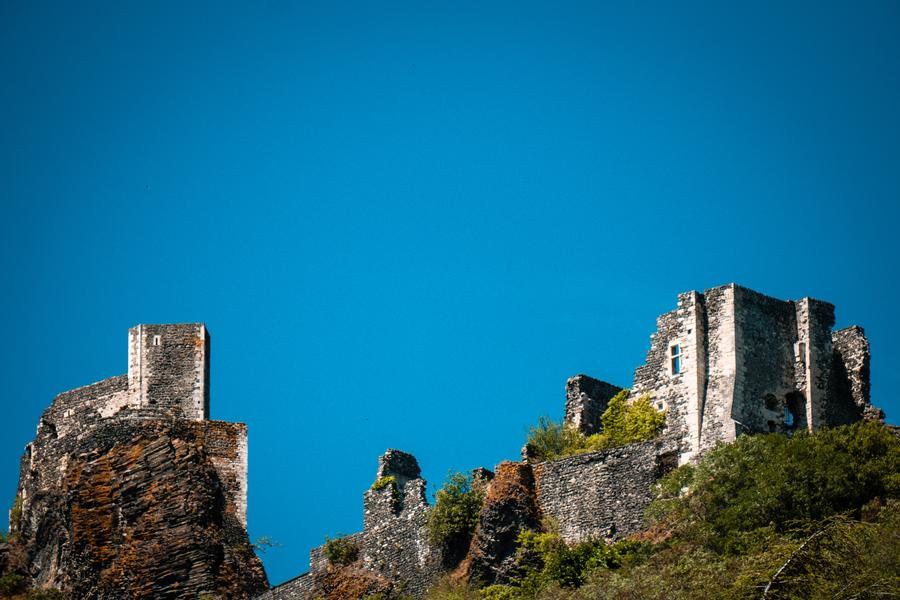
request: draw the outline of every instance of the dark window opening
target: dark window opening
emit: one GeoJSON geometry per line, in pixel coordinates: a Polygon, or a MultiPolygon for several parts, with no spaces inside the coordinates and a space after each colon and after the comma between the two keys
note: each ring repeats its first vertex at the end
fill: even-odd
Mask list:
{"type": "Polygon", "coordinates": [[[776,430],[776,424],[774,421],[770,420],[767,423],[769,432],[775,432],[776,430]]]}
{"type": "Polygon", "coordinates": [[[765,406],[767,410],[776,411],[778,408],[778,400],[774,394],[766,394],[764,398],[765,406]]]}

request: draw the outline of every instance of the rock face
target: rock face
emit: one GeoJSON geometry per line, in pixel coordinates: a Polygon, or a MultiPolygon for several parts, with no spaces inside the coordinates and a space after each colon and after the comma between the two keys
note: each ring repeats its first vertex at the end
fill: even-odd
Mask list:
{"type": "Polygon", "coordinates": [[[66,451],[56,481],[32,492],[17,527],[17,544],[22,547],[35,583],[55,587],[75,598],[192,598],[204,593],[227,598],[249,598],[267,588],[266,576],[232,507],[227,500],[223,485],[205,449],[207,430],[202,423],[182,421],[136,420],[102,425],[66,451]]]}
{"type": "Polygon", "coordinates": [[[525,463],[503,462],[497,466],[494,478],[489,485],[480,516],[480,523],[475,532],[467,555],[460,568],[460,575],[466,579],[484,584],[505,583],[516,574],[515,554],[517,537],[522,530],[539,530],[541,526],[540,512],[536,502],[535,482],[531,466],[525,463]]]}
{"type": "Polygon", "coordinates": [[[142,378],[121,376],[59,395],[42,416],[35,440],[27,446],[21,464],[17,500],[10,519],[13,542],[6,559],[6,569],[28,574],[35,586],[59,588],[68,598],[104,600],[142,598],[251,598],[269,588],[266,576],[245,531],[247,430],[244,424],[205,420],[205,377],[208,340],[204,326],[172,326],[140,326],[132,330],[129,342],[130,364],[138,374],[152,371],[159,381],[187,381],[187,385],[132,390],[128,380],[142,378]],[[135,330],[152,345],[152,352],[135,340],[135,330]],[[188,356],[192,359],[172,362],[172,354],[188,356]],[[187,418],[183,406],[199,407],[187,418]]]}

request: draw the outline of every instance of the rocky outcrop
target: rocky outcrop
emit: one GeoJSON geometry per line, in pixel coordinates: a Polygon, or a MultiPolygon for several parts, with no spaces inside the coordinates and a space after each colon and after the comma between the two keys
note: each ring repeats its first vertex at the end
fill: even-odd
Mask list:
{"type": "Polygon", "coordinates": [[[57,439],[43,427],[23,460],[20,485],[21,515],[13,525],[17,547],[35,585],[56,587],[73,599],[196,598],[206,593],[217,598],[251,598],[269,587],[261,562],[254,554],[234,502],[228,494],[208,451],[210,422],[162,419],[109,419],[81,434],[57,439]]]}
{"type": "Polygon", "coordinates": [[[536,501],[534,477],[531,466],[525,463],[505,462],[498,465],[493,479],[489,485],[480,516],[480,523],[475,532],[468,553],[456,574],[460,577],[483,584],[506,583],[517,573],[515,557],[518,535],[524,530],[539,530],[541,525],[540,513],[536,501]]]}

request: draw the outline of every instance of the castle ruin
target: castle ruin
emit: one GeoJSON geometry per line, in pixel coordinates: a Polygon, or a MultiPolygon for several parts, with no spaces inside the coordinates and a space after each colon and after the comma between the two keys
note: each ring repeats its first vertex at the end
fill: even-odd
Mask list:
{"type": "Polygon", "coordinates": [[[213,592],[236,598],[249,598],[268,587],[262,564],[253,553],[246,533],[248,448],[246,424],[209,420],[210,337],[204,324],[139,325],[128,330],[128,373],[59,394],[42,414],[34,440],[26,446],[21,463],[16,505],[20,518],[10,519],[36,584],[58,587],[73,597],[98,598],[147,597],[192,597],[213,592]]]}
{"type": "MultiPolygon", "coordinates": [[[[810,298],[785,302],[731,283],[710,290],[679,293],[677,308],[658,317],[645,363],[636,369],[629,399],[649,396],[654,407],[667,413],[666,430],[655,440],[543,462],[529,461],[527,445],[523,450],[523,462],[498,464],[469,554],[460,568],[485,584],[508,581],[518,530],[535,526],[541,518],[551,517],[568,543],[594,538],[619,539],[642,530],[645,509],[652,499],[652,485],[667,472],[720,443],[732,442],[738,435],[774,432],[785,434],[851,423],[863,419],[880,419],[884,416],[869,401],[869,344],[860,326],[834,331],[834,305],[810,298]],[[504,498],[500,488],[519,490],[514,498],[504,498]]],[[[408,586],[405,590],[418,598],[444,567],[437,550],[429,546],[426,528],[428,510],[418,466],[413,456],[391,449],[379,461],[378,475],[399,474],[399,495],[387,489],[364,492],[364,530],[346,539],[358,547],[363,568],[379,576],[408,586]]],[[[579,374],[566,382],[565,422],[586,435],[602,432],[601,416],[621,387],[579,374]]],[[[272,589],[262,599],[312,598],[319,593],[316,580],[329,570],[323,547],[312,550],[309,572],[272,589]]]]}
{"type": "MultiPolygon", "coordinates": [[[[800,429],[813,431],[822,427],[843,425],[865,418],[883,418],[879,410],[871,406],[869,396],[869,345],[862,328],[853,326],[834,332],[834,305],[810,298],[784,302],[732,283],[700,292],[693,291],[679,294],[677,308],[658,317],[645,363],[636,369],[630,397],[650,396],[658,410],[667,410],[668,435],[677,443],[682,464],[720,442],[732,442],[739,434],[776,432],[788,434],[800,429]]],[[[620,388],[580,375],[567,383],[566,420],[587,435],[600,429],[599,417],[620,388]]]]}

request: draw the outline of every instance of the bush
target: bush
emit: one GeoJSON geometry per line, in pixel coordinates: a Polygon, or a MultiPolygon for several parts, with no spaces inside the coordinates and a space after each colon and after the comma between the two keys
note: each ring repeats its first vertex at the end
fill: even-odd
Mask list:
{"type": "Polygon", "coordinates": [[[9,596],[21,592],[26,587],[26,579],[24,576],[13,573],[9,573],[0,577],[0,595],[9,596]]]}
{"type": "Polygon", "coordinates": [[[325,554],[329,562],[334,566],[346,566],[356,561],[358,554],[358,548],[356,544],[344,537],[330,538],[326,537],[326,541],[324,549],[325,554]]]}
{"type": "Polygon", "coordinates": [[[790,438],[775,434],[740,437],[735,443],[718,447],[704,456],[696,466],[682,466],[665,477],[657,487],[658,498],[647,511],[652,520],[668,523],[682,536],[697,541],[716,551],[740,554],[747,533],[772,525],[777,533],[793,532],[800,537],[816,522],[841,513],[860,517],[862,507],[874,499],[900,498],[900,440],[880,423],[862,422],[848,426],[822,430],[813,434],[799,433],[790,438]]]}
{"type": "Polygon", "coordinates": [[[445,562],[453,563],[462,557],[479,522],[481,508],[485,497],[486,485],[480,482],[474,482],[471,474],[451,473],[440,490],[436,493],[435,504],[429,515],[427,526],[430,541],[434,546],[442,547],[447,555],[445,562]]]}
{"type": "Polygon", "coordinates": [[[534,458],[539,461],[551,460],[584,453],[597,451],[651,439],[661,432],[665,424],[665,412],[659,412],[654,409],[648,396],[643,396],[632,402],[628,402],[628,390],[624,390],[611,399],[606,410],[601,417],[603,432],[586,437],[576,429],[566,424],[553,421],[548,417],[540,417],[538,425],[530,428],[527,443],[534,458]]]}
{"type": "Polygon", "coordinates": [[[588,573],[596,568],[613,569],[618,568],[631,556],[642,550],[647,545],[640,542],[624,540],[608,546],[603,540],[589,540],[570,546],[556,533],[539,533],[531,531],[523,531],[518,538],[519,549],[518,560],[521,566],[539,564],[537,568],[526,566],[522,587],[538,589],[551,582],[566,588],[577,588],[583,584],[588,573]]]}
{"type": "Polygon", "coordinates": [[[496,584],[489,586],[480,590],[480,595],[483,600],[514,600],[516,597],[516,590],[513,586],[496,584]]]}
{"type": "Polygon", "coordinates": [[[23,501],[21,496],[17,495],[9,514],[9,519],[10,529],[7,537],[8,541],[15,541],[21,526],[22,510],[23,501]]]}
{"type": "Polygon", "coordinates": [[[385,488],[391,485],[395,490],[397,486],[396,477],[394,476],[386,476],[378,479],[372,484],[371,489],[377,491],[385,488]]]}

